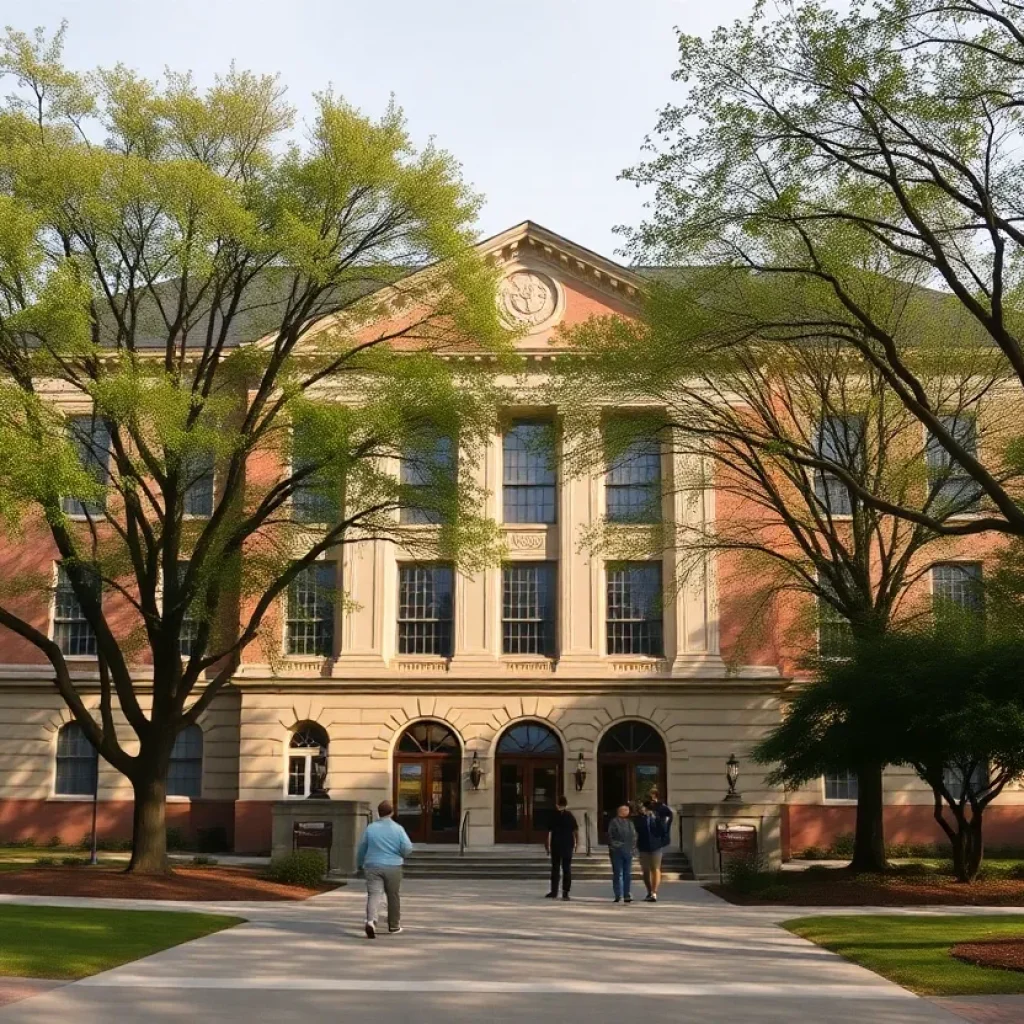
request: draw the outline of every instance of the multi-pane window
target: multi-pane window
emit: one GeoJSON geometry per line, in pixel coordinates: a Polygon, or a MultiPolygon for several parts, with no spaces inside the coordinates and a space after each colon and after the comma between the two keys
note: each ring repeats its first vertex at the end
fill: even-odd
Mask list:
{"type": "Polygon", "coordinates": [[[177,734],[171,751],[167,777],[167,795],[196,798],[201,796],[202,781],[203,735],[201,728],[197,725],[190,725],[177,734]]]}
{"type": "Polygon", "coordinates": [[[640,439],[631,443],[626,450],[609,465],[606,476],[606,513],[608,521],[622,523],[649,523],[661,521],[661,455],[659,442],[651,439],[640,439]]]}
{"type": "Polygon", "coordinates": [[[450,656],[452,649],[452,618],[453,572],[450,566],[442,564],[414,564],[399,567],[398,644],[399,653],[405,655],[433,655],[450,656]]]}
{"type": "Polygon", "coordinates": [[[55,791],[56,795],[92,795],[96,788],[98,761],[97,752],[77,722],[72,722],[61,727],[57,737],[55,791]]]}
{"type": "Polygon", "coordinates": [[[503,437],[503,518],[506,523],[555,523],[557,518],[554,428],[550,422],[514,421],[503,437]]]}
{"type": "MultiPolygon", "coordinates": [[[[815,451],[819,457],[844,468],[856,477],[862,475],[865,462],[865,419],[863,415],[823,416],[815,435],[815,451]]],[[[848,515],[852,513],[852,495],[845,483],[836,475],[827,471],[817,470],[814,477],[815,497],[830,515],[848,515]]]]}
{"type": "Polygon", "coordinates": [[[977,613],[983,610],[982,577],[982,566],[978,563],[957,562],[934,565],[931,570],[933,603],[937,612],[954,609],[977,613]]]}
{"type": "MultiPolygon", "coordinates": [[[[845,658],[851,656],[853,643],[852,631],[850,621],[826,596],[819,594],[817,601],[817,636],[819,656],[823,658],[845,658]]],[[[819,588],[834,596],[834,589],[826,577],[822,576],[819,580],[819,588]]]]}
{"type": "Polygon", "coordinates": [[[609,654],[662,656],[663,651],[663,613],[661,564],[657,562],[633,562],[610,565],[607,571],[607,649],[609,654]]]}
{"type": "MultiPolygon", "coordinates": [[[[198,632],[199,623],[192,614],[192,609],[188,607],[182,620],[179,638],[179,650],[182,657],[191,657],[198,632]]],[[[189,561],[178,561],[178,576],[179,584],[188,572],[189,561]]]]}
{"type": "Polygon", "coordinates": [[[304,474],[294,488],[292,495],[293,518],[298,522],[309,523],[333,523],[339,520],[340,505],[338,495],[334,493],[330,479],[314,468],[319,462],[316,441],[310,428],[300,422],[293,425],[291,471],[293,476],[304,474]]]}
{"type": "MultiPolygon", "coordinates": [[[[943,512],[966,512],[974,508],[980,496],[980,490],[976,482],[948,452],[933,435],[929,435],[926,445],[926,460],[932,500],[943,512]]],[[[939,416],[940,421],[945,429],[964,450],[973,457],[977,457],[977,433],[975,416],[968,414],[939,416]]]]}
{"type": "Polygon", "coordinates": [[[336,581],[336,566],[334,562],[316,562],[299,573],[288,587],[286,630],[286,650],[288,654],[328,657],[334,654],[334,620],[336,581]]]}
{"type": "Polygon", "coordinates": [[[502,616],[503,652],[507,654],[535,654],[553,656],[555,648],[555,572],[553,563],[515,563],[504,566],[502,579],[503,591],[502,616]]]}
{"type": "MultiPolygon", "coordinates": [[[[92,414],[68,417],[69,436],[76,450],[80,462],[88,474],[98,483],[105,486],[109,478],[110,445],[111,441],[109,425],[106,420],[92,414]]],[[[96,500],[83,500],[70,496],[64,496],[62,504],[64,512],[71,515],[97,515],[103,513],[105,502],[102,497],[96,500]]]]}
{"type": "Polygon", "coordinates": [[[829,773],[824,775],[824,800],[848,800],[852,801],[858,799],[858,779],[856,773],[848,771],[829,773]]]}
{"type": "Polygon", "coordinates": [[[400,482],[407,491],[406,502],[400,510],[400,522],[408,524],[436,524],[442,522],[445,491],[450,488],[456,471],[454,443],[449,436],[424,438],[422,444],[410,445],[403,454],[401,462],[400,482]]]}
{"type": "MultiPolygon", "coordinates": [[[[946,766],[943,773],[943,782],[953,799],[959,801],[965,798],[966,790],[963,771],[959,768],[954,766],[946,766]]],[[[983,763],[978,763],[970,774],[970,790],[977,797],[982,795],[989,785],[989,777],[988,766],[983,763]]]]}
{"type": "Polygon", "coordinates": [[[324,729],[316,723],[307,721],[296,725],[289,746],[287,785],[288,796],[304,797],[325,792],[328,762],[329,738],[324,729]]]}
{"type": "Polygon", "coordinates": [[[212,515],[214,500],[214,460],[213,453],[208,452],[194,455],[186,460],[183,471],[185,489],[183,507],[184,514],[199,517],[208,517],[212,515]]]}
{"type": "MultiPolygon", "coordinates": [[[[97,652],[96,637],[85,616],[64,565],[58,565],[54,604],[54,638],[62,653],[73,656],[94,656],[97,652]]],[[[90,586],[98,599],[100,592],[100,578],[91,572],[88,576],[90,586]]]]}

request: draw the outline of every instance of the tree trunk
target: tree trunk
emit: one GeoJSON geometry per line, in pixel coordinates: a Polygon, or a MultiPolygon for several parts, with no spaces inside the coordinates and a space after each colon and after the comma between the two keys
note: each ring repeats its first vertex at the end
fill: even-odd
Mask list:
{"type": "Polygon", "coordinates": [[[966,881],[973,882],[976,878],[983,860],[984,850],[982,828],[982,816],[980,812],[973,814],[967,828],[967,853],[965,865],[966,871],[966,881]]]}
{"type": "Polygon", "coordinates": [[[134,801],[132,854],[127,872],[143,874],[168,874],[166,822],[165,816],[166,802],[166,781],[159,773],[154,773],[154,777],[141,778],[133,781],[134,801]]]}
{"type": "Polygon", "coordinates": [[[881,872],[887,868],[884,839],[882,766],[877,764],[861,765],[857,772],[858,782],[858,795],[853,856],[849,868],[855,872],[881,872]]]}
{"type": "Polygon", "coordinates": [[[967,834],[965,829],[960,825],[951,840],[953,867],[954,875],[957,881],[967,883],[971,881],[968,872],[967,834]]]}

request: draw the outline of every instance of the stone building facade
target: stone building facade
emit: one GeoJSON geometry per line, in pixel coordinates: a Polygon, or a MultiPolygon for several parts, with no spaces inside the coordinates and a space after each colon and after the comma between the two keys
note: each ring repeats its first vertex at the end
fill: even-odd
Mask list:
{"type": "MultiPolygon", "coordinates": [[[[527,382],[506,434],[494,437],[479,469],[491,516],[503,526],[506,562],[465,576],[417,561],[388,541],[349,547],[324,565],[349,598],[329,608],[330,653],[287,654],[288,611],[280,608],[281,656],[268,661],[260,645],[251,645],[233,683],[218,697],[175,757],[168,823],[188,834],[211,829],[241,853],[268,850],[274,801],[305,798],[325,770],[330,797],[373,802],[391,795],[413,837],[424,843],[457,842],[463,830],[471,848],[540,841],[556,794],[562,791],[597,843],[610,810],[656,786],[671,804],[717,801],[725,794],[725,762],[733,753],[741,760],[740,790],[749,802],[783,803],[783,845],[798,850],[852,830],[855,792],[849,779],[829,779],[791,794],[767,786],[745,752],[780,717],[783,691],[792,683],[792,659],[780,637],[768,638],[739,665],[725,657],[739,632],[744,580],[723,563],[691,575],[681,593],[669,593],[676,566],[673,552],[645,565],[609,563],[579,540],[628,490],[656,476],[669,485],[682,468],[665,455],[640,478],[617,483],[606,474],[548,480],[530,463],[530,447],[514,431],[548,423],[557,455],[557,411],[538,406],[527,382]]],[[[87,754],[76,746],[70,719],[33,647],[0,632],[0,839],[79,840],[89,829],[92,787],[87,754]]],[[[558,329],[600,314],[631,316],[642,281],[635,273],[528,222],[482,244],[503,269],[500,303],[526,331],[521,343],[537,388],[558,345],[558,329]]],[[[889,839],[931,841],[939,835],[931,819],[930,794],[904,773],[888,773],[887,785],[889,839]]],[[[130,833],[131,791],[125,780],[101,762],[98,780],[101,836],[130,833]]],[[[1024,841],[1024,807],[1015,789],[991,813],[990,841],[1024,841]]],[[[56,564],[49,540],[40,536],[0,555],[7,572],[56,564]]],[[[715,519],[715,493],[711,490],[668,511],[674,517],[715,519]]],[[[945,561],[974,564],[989,555],[984,541],[964,541],[945,561]]],[[[45,629],[62,629],[58,594],[51,606],[23,609],[45,629]]],[[[81,680],[96,677],[92,659],[75,658],[81,680]]]]}

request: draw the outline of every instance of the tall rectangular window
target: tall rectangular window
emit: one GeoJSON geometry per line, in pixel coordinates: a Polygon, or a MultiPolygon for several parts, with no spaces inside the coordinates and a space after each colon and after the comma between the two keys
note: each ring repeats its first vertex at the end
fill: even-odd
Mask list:
{"type": "MultiPolygon", "coordinates": [[[[99,484],[105,486],[109,480],[110,445],[111,441],[109,425],[106,420],[91,413],[69,417],[67,421],[69,436],[76,450],[80,462],[88,474],[99,484]]],[[[63,511],[68,514],[81,516],[102,514],[107,504],[102,496],[96,500],[84,500],[66,495],[62,502],[63,511]]]]}
{"type": "Polygon", "coordinates": [[[606,513],[608,521],[619,523],[655,523],[661,521],[661,450],[657,439],[640,439],[633,442],[608,467],[606,477],[606,513]]]}
{"type": "MultiPolygon", "coordinates": [[[[94,656],[97,652],[96,637],[85,616],[64,565],[58,565],[54,605],[54,639],[63,653],[72,656],[94,656]]],[[[92,576],[92,588],[96,596],[100,595],[100,581],[98,576],[92,576]]]]}
{"type": "MultiPolygon", "coordinates": [[[[818,456],[848,470],[856,477],[862,476],[866,463],[865,440],[865,417],[861,415],[834,415],[822,417],[815,435],[815,451],[818,456]]],[[[816,470],[814,478],[815,497],[830,515],[848,515],[852,513],[853,502],[850,490],[837,475],[826,471],[816,470]]]]}
{"type": "MultiPolygon", "coordinates": [[[[821,658],[831,659],[848,658],[852,655],[853,639],[850,620],[823,595],[819,594],[817,601],[817,631],[818,653],[821,658]]],[[[819,577],[818,582],[820,588],[830,594],[834,594],[834,589],[826,577],[819,577]]]]}
{"type": "Polygon", "coordinates": [[[446,503],[451,499],[450,490],[456,474],[455,445],[450,437],[440,436],[422,439],[422,444],[409,444],[401,459],[400,482],[406,490],[405,501],[400,510],[400,522],[407,524],[437,524],[443,522],[446,503]]]}
{"type": "Polygon", "coordinates": [[[941,614],[943,610],[960,610],[977,613],[983,611],[982,574],[982,567],[980,563],[957,562],[934,565],[931,570],[933,604],[937,613],[941,614]]]}
{"type": "MultiPolygon", "coordinates": [[[[198,632],[199,622],[193,617],[192,608],[188,608],[183,616],[179,638],[179,650],[182,657],[191,657],[198,632]]],[[[184,578],[189,568],[188,560],[178,561],[178,576],[179,582],[184,578]]]]}
{"type": "Polygon", "coordinates": [[[196,453],[186,460],[183,471],[185,489],[183,507],[184,514],[199,517],[208,517],[212,515],[214,502],[214,457],[212,452],[196,453]]]}
{"type": "Polygon", "coordinates": [[[609,654],[661,656],[663,652],[662,566],[657,562],[631,562],[609,565],[607,571],[607,649],[609,654]]]}
{"type": "Polygon", "coordinates": [[[54,791],[56,795],[69,796],[76,795],[80,796],[93,795],[96,790],[98,765],[98,753],[77,722],[70,722],[61,727],[57,736],[56,765],[54,791]]]}
{"type": "MultiPolygon", "coordinates": [[[[926,444],[926,457],[931,501],[945,513],[970,511],[975,508],[981,494],[979,486],[951,456],[933,435],[929,435],[926,444]]],[[[973,457],[977,457],[977,428],[975,416],[968,414],[939,416],[943,426],[963,449],[973,457]]]]}
{"type": "Polygon", "coordinates": [[[288,588],[286,630],[286,650],[288,654],[328,657],[334,654],[334,622],[336,579],[336,566],[334,562],[318,562],[304,569],[291,583],[288,588]]]}
{"type": "Polygon", "coordinates": [[[557,518],[554,426],[548,422],[519,420],[513,422],[503,437],[503,518],[505,523],[555,523],[557,518]]]}
{"type": "Polygon", "coordinates": [[[525,654],[553,656],[555,651],[555,570],[553,562],[536,563],[514,563],[503,567],[503,592],[502,615],[503,653],[520,655],[525,654]]]}
{"type": "Polygon", "coordinates": [[[452,651],[453,579],[452,566],[437,563],[407,565],[399,567],[398,646],[399,653],[405,655],[438,655],[448,657],[452,651]]]}
{"type": "Polygon", "coordinates": [[[855,773],[847,771],[829,773],[824,776],[824,800],[844,800],[853,801],[858,799],[858,779],[855,773]]]}
{"type": "Polygon", "coordinates": [[[293,425],[292,440],[291,472],[293,476],[304,474],[293,490],[292,499],[293,518],[299,523],[335,523],[339,520],[340,508],[339,494],[335,493],[332,478],[314,469],[320,461],[315,437],[310,428],[300,421],[293,425]]]}

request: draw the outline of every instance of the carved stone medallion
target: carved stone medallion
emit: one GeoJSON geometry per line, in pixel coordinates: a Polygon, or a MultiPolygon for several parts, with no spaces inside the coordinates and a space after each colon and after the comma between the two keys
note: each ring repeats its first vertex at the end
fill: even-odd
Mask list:
{"type": "Polygon", "coordinates": [[[499,290],[499,307],[512,323],[533,327],[543,323],[555,314],[558,302],[558,296],[554,282],[545,275],[529,270],[516,270],[502,281],[499,290]]]}

